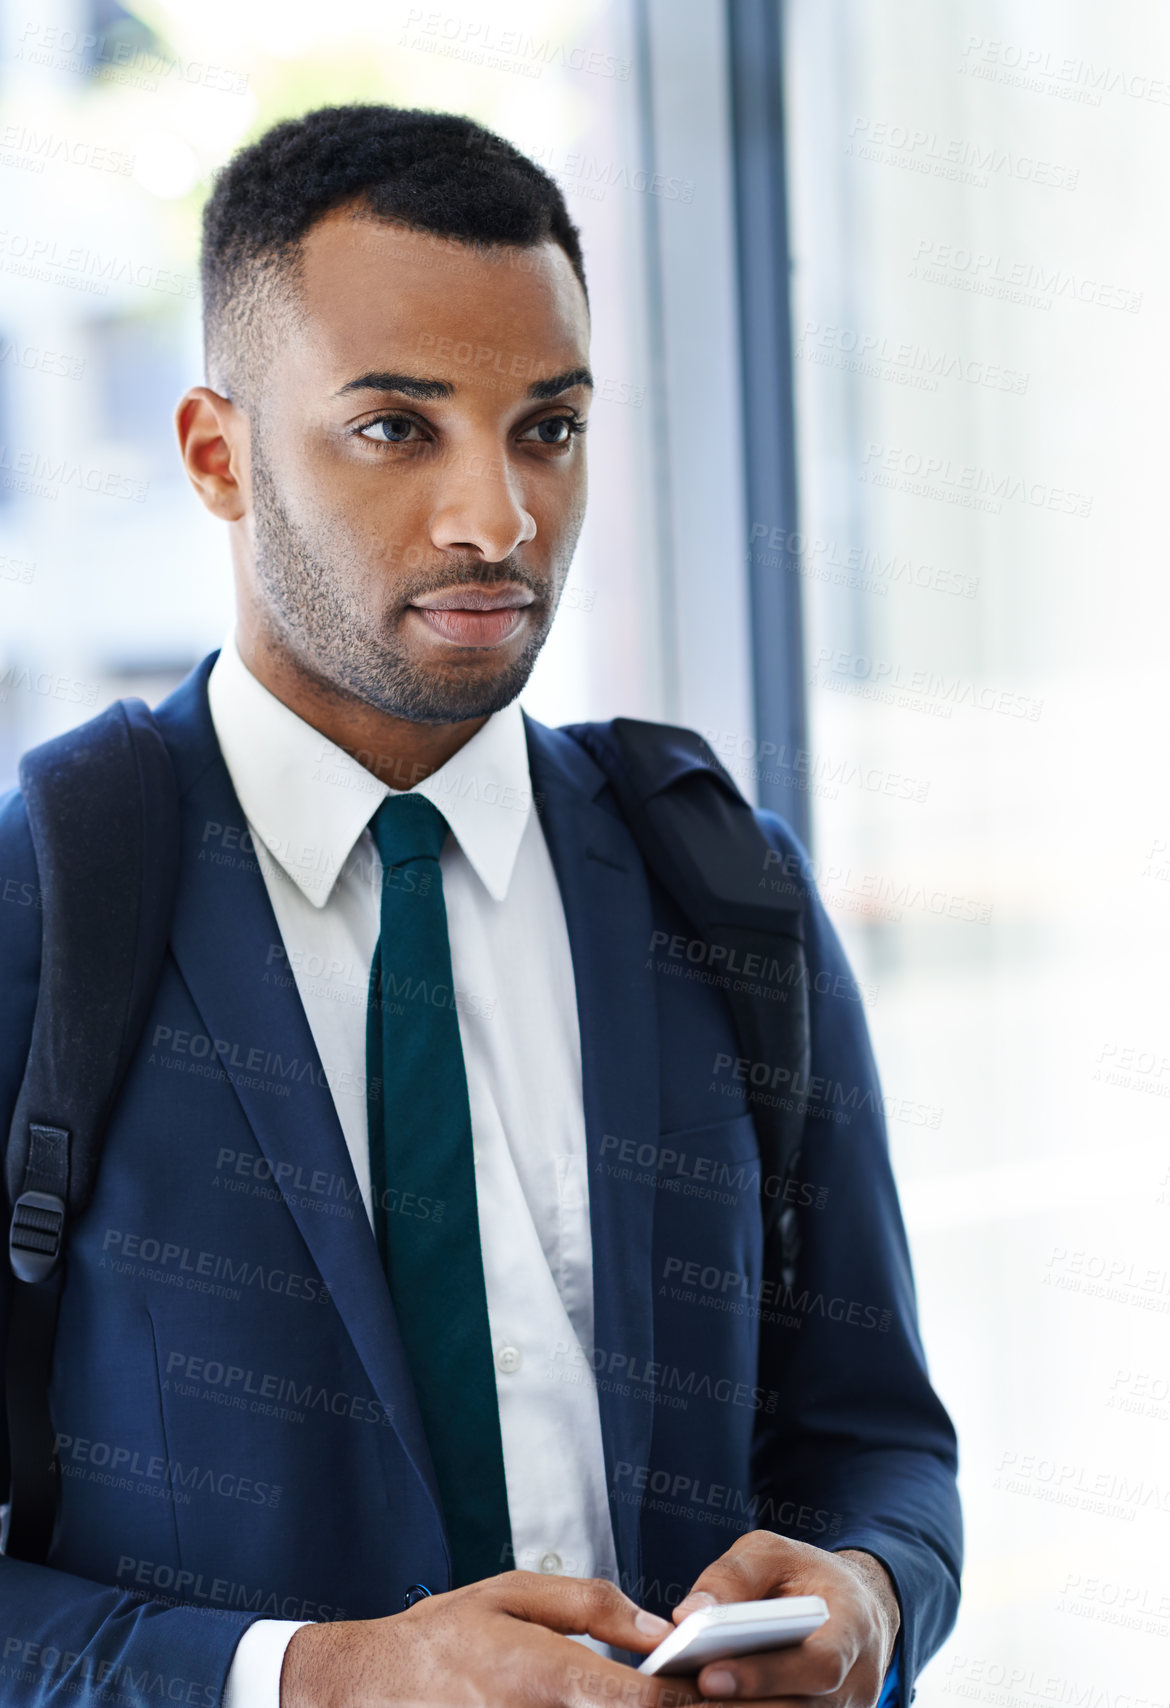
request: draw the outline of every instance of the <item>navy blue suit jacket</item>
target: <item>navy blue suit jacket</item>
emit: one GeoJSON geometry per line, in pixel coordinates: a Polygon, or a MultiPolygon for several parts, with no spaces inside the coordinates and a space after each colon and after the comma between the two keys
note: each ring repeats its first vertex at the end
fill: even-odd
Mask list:
{"type": "MultiPolygon", "coordinates": [[[[0,1697],[7,1704],[99,1700],[98,1688],[194,1704],[217,1705],[237,1641],[255,1618],[366,1618],[398,1612],[409,1584],[450,1584],[443,1520],[397,1324],[326,1078],[292,979],[280,973],[279,932],[208,714],[208,658],[158,710],[182,793],[182,867],[171,944],[148,1024],[116,1106],[92,1203],[71,1233],[50,1398],[63,1469],[61,1523],[48,1565],[0,1560],[0,1697]]],[[[742,1531],[765,1527],[821,1546],[866,1548],[888,1565],[902,1601],[903,1689],[950,1630],[957,1606],[960,1541],[954,1432],[926,1376],[907,1252],[859,993],[819,902],[808,917],[814,1102],[806,1130],[801,1277],[789,1293],[764,1269],[758,1152],[728,1010],[707,969],[688,960],[683,922],[651,880],[595,763],[572,737],[526,719],[534,790],[566,910],[581,1030],[595,1285],[595,1370],[621,1585],[640,1603],[664,1614],[742,1531]]],[[[30,1034],[41,957],[36,867],[20,795],[0,802],[0,1126],[7,1132],[30,1034]]],[[[782,865],[805,857],[782,820],[759,814],[782,865]]],[[[582,1353],[568,1344],[555,1355],[565,1381],[580,1380],[582,1353]]]]}

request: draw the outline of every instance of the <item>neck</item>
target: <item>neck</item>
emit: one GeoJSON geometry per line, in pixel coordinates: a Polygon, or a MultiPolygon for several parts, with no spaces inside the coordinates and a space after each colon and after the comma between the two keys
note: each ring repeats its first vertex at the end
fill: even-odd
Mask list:
{"type": "Polygon", "coordinates": [[[237,646],[245,666],[265,688],[317,731],[345,751],[391,789],[409,789],[444,765],[487,721],[486,715],[450,724],[423,724],[392,716],[351,697],[341,695],[327,683],[307,673],[289,653],[241,625],[237,633],[237,646]]]}

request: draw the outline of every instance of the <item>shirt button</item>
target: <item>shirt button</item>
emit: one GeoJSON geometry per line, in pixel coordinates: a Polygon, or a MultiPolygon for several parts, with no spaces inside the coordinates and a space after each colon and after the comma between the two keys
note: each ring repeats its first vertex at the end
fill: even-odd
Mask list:
{"type": "Polygon", "coordinates": [[[546,1573],[560,1573],[563,1563],[561,1556],[552,1550],[541,1556],[538,1567],[539,1571],[546,1573]]]}
{"type": "Polygon", "coordinates": [[[504,1374],[511,1374],[516,1372],[520,1367],[522,1356],[519,1349],[511,1345],[507,1345],[500,1348],[496,1354],[496,1364],[499,1371],[504,1374]]]}

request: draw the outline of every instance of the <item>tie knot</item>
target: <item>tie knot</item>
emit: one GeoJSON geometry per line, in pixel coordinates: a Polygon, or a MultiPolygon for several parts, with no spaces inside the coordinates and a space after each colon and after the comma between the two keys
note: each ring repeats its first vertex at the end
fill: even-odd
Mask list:
{"type": "Polygon", "coordinates": [[[419,858],[431,858],[437,861],[449,828],[441,811],[427,798],[415,792],[390,794],[377,810],[370,821],[370,828],[385,870],[419,858]]]}

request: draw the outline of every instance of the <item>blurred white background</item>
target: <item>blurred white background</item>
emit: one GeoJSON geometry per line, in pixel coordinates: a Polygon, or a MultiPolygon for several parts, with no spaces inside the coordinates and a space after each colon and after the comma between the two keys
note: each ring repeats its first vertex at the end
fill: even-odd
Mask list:
{"type": "MultiPolygon", "coordinates": [[[[874,1001],[870,1008],[934,1378],[959,1427],[970,1554],[960,1626],[920,1683],[918,1703],[1164,1703],[1170,1667],[1170,1066],[1164,986],[1170,942],[1170,816],[1163,749],[1168,606],[1163,528],[1170,111],[1170,13],[1156,0],[1107,9],[1083,0],[788,0],[785,24],[809,754],[773,762],[811,796],[814,852],[825,897],[874,1001]]],[[[226,542],[189,493],[172,444],[171,410],[199,373],[197,218],[211,172],[242,142],[276,119],[328,101],[372,99],[466,111],[526,148],[560,180],[586,240],[599,393],[590,434],[592,507],[561,616],[524,704],[549,721],[626,713],[682,720],[720,737],[749,793],[761,764],[748,675],[748,550],[761,562],[784,519],[743,513],[724,6],[716,0],[606,0],[431,6],[156,0],[15,0],[0,17],[0,783],[25,747],[130,690],[156,698],[230,626],[226,542]]]]}
{"type": "Polygon", "coordinates": [[[960,1628],[923,1680],[918,1701],[1164,1702],[1170,1677],[1170,1079],[1166,987],[1170,926],[1170,816],[1164,756],[1169,601],[1162,521],[1170,317],[1165,206],[1170,158],[1170,15],[1162,5],[900,3],[881,7],[802,0],[790,7],[788,57],[803,528],[820,545],[805,552],[806,644],[814,748],[897,776],[894,795],[856,786],[816,795],[813,813],[823,888],[861,973],[880,986],[872,1014],[933,1372],[959,1424],[969,1556],[960,1628]]]}

